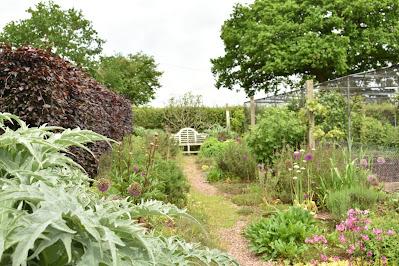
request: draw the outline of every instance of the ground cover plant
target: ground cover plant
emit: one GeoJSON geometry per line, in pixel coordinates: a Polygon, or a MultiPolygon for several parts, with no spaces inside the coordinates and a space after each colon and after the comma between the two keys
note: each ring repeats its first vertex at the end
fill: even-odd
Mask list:
{"type": "MultiPolygon", "coordinates": [[[[49,126],[29,127],[17,117],[6,113],[0,113],[0,127],[3,132],[0,136],[0,222],[1,228],[0,262],[5,265],[122,265],[186,265],[190,263],[204,265],[238,265],[232,258],[216,250],[210,250],[195,244],[188,244],[174,237],[156,237],[138,221],[143,217],[157,215],[169,217],[182,216],[190,217],[185,212],[172,205],[153,200],[143,201],[138,204],[133,204],[126,199],[119,199],[107,197],[101,197],[88,186],[90,180],[79,165],[65,155],[69,146],[73,145],[84,148],[84,144],[94,141],[109,141],[109,139],[91,131],[76,129],[65,129],[49,126]],[[18,129],[10,129],[7,125],[13,124],[18,129]]],[[[107,188],[104,184],[100,189],[107,188]]]]}

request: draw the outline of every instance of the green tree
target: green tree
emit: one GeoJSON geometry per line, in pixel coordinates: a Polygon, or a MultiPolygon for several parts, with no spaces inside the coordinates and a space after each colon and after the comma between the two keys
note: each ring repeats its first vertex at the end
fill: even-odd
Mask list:
{"type": "Polygon", "coordinates": [[[60,6],[51,1],[44,3],[39,3],[33,8],[29,8],[26,12],[30,14],[30,18],[18,21],[12,21],[6,25],[0,35],[0,42],[7,43],[13,46],[30,45],[38,48],[51,49],[55,53],[67,59],[80,66],[90,70],[93,69],[94,63],[102,51],[102,45],[104,42],[98,35],[94,29],[90,21],[84,18],[82,12],[74,9],[63,10],[60,6]]]}
{"type": "Polygon", "coordinates": [[[291,80],[295,84],[310,76],[321,82],[339,76],[389,65],[399,61],[399,4],[397,0],[372,1],[368,0],[342,0],[338,1],[324,0],[256,0],[252,5],[236,5],[230,18],[223,25],[221,34],[225,47],[225,55],[212,60],[213,66],[212,70],[216,78],[216,87],[225,87],[231,89],[241,86],[250,96],[255,90],[270,91],[278,88],[277,84],[291,80]]]}
{"type": "Polygon", "coordinates": [[[98,81],[131,100],[133,104],[138,105],[147,103],[152,99],[154,99],[155,92],[160,86],[159,79],[163,73],[157,70],[157,65],[153,57],[140,53],[126,56],[119,55],[102,58],[95,76],[98,81]]]}

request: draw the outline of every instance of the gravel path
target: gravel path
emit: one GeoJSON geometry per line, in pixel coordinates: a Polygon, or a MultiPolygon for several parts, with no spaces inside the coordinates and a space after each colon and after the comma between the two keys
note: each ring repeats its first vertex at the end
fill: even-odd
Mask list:
{"type": "MultiPolygon", "coordinates": [[[[218,234],[220,238],[227,250],[227,252],[236,258],[240,265],[245,266],[272,266],[273,264],[264,262],[250,252],[248,246],[247,240],[243,237],[242,233],[248,222],[246,217],[242,217],[233,227],[219,230],[218,234]]],[[[184,172],[190,183],[192,188],[201,193],[208,195],[223,195],[215,187],[206,182],[203,172],[198,167],[196,163],[196,157],[192,156],[185,156],[183,164],[184,166],[184,172]]],[[[231,204],[235,206],[232,202],[231,204]]]]}

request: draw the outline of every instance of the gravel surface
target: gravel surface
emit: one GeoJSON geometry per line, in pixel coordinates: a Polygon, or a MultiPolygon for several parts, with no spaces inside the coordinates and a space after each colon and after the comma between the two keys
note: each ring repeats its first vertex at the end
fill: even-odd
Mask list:
{"type": "MultiPolygon", "coordinates": [[[[247,241],[242,234],[243,231],[248,223],[246,217],[242,217],[233,227],[220,230],[218,233],[221,240],[226,248],[228,253],[237,259],[240,265],[245,266],[271,266],[275,264],[269,263],[263,261],[259,258],[252,254],[249,250],[247,241]]],[[[199,192],[208,195],[224,195],[217,190],[217,188],[205,181],[204,174],[196,164],[196,157],[192,156],[185,156],[183,160],[184,172],[193,188],[199,192]]]]}

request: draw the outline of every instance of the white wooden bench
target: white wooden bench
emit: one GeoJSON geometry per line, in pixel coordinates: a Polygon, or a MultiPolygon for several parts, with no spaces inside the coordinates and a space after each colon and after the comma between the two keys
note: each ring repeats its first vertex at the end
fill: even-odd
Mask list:
{"type": "Polygon", "coordinates": [[[183,147],[183,154],[195,154],[199,152],[199,148],[198,150],[192,150],[191,147],[200,147],[205,140],[207,136],[207,135],[202,133],[198,133],[195,129],[191,128],[183,128],[177,133],[173,135],[174,139],[178,144],[179,146],[183,147]],[[185,151],[184,147],[188,147],[185,151]]]}

